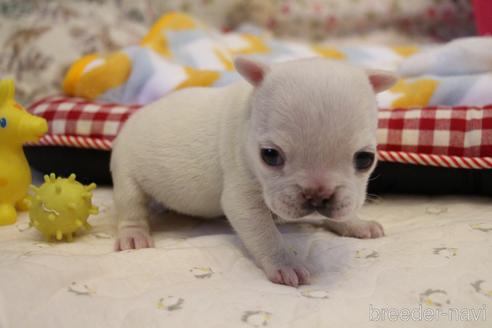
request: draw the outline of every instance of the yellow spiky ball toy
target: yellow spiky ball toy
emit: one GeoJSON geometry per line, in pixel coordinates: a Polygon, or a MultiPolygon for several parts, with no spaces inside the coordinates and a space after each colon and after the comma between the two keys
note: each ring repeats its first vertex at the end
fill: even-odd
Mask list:
{"type": "Polygon", "coordinates": [[[67,178],[56,177],[54,173],[44,176],[44,182],[40,187],[30,186],[30,207],[29,211],[30,225],[38,229],[48,241],[54,238],[61,241],[64,237],[68,241],[72,241],[74,233],[81,228],[88,229],[92,228],[87,221],[89,215],[94,215],[98,213],[98,208],[92,204],[92,195],[91,191],[96,188],[96,184],[92,183],[86,186],[76,181],[76,177],[74,173],[67,178]]]}

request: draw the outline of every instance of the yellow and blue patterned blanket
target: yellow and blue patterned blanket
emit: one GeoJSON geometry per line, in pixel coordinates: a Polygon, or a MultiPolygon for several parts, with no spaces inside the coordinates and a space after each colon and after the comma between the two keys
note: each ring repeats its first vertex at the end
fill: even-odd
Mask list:
{"type": "MultiPolygon", "coordinates": [[[[269,36],[264,31],[220,33],[209,28],[193,18],[182,13],[172,12],[163,16],[155,23],[139,45],[130,46],[111,54],[91,54],[77,60],[70,68],[64,79],[64,91],[67,95],[127,104],[147,104],[174,90],[196,86],[224,86],[240,78],[234,70],[232,61],[235,56],[248,56],[267,62],[276,62],[302,58],[320,56],[337,60],[344,60],[361,67],[397,70],[401,64],[428,49],[414,46],[390,47],[386,46],[310,44],[276,39],[269,36]]],[[[380,107],[388,108],[403,107],[421,107],[439,105],[483,105],[492,103],[492,63],[490,70],[481,72],[462,72],[458,75],[426,74],[410,78],[403,78],[391,89],[377,96],[380,107]]],[[[460,65],[459,61],[453,64],[452,57],[448,65],[460,65]]]]}

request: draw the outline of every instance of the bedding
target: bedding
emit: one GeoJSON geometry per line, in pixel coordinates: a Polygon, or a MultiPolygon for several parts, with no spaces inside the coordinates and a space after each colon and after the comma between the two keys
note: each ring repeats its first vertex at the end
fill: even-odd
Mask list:
{"type": "MultiPolygon", "coordinates": [[[[232,58],[239,56],[251,57],[268,63],[303,58],[322,57],[345,61],[357,66],[370,69],[384,69],[397,71],[400,65],[413,73],[415,66],[422,67],[421,60],[411,60],[429,47],[407,46],[393,47],[362,44],[339,46],[327,44],[310,44],[276,39],[265,36],[266,31],[258,30],[255,34],[236,32],[220,34],[192,17],[182,13],[175,12],[164,15],[153,25],[138,46],[133,46],[105,55],[95,53],[82,57],[71,66],[64,80],[64,91],[66,95],[82,97],[91,100],[101,100],[126,104],[148,104],[175,90],[194,86],[219,87],[240,79],[233,66],[232,58]]],[[[465,52],[467,60],[484,62],[480,70],[467,70],[467,65],[455,53],[461,50],[451,46],[451,51],[445,51],[438,59],[447,65],[464,66],[457,74],[439,75],[429,63],[429,71],[421,71],[419,75],[401,79],[393,88],[378,95],[378,105],[383,108],[404,108],[441,105],[469,105],[478,106],[492,103],[492,96],[487,87],[492,84],[492,74],[489,67],[490,55],[485,58],[473,58],[473,51],[465,52]]],[[[491,42],[486,38],[476,38],[477,47],[489,47],[491,42]]]]}
{"type": "MultiPolygon", "coordinates": [[[[479,49],[481,44],[488,45],[492,42],[490,38],[479,38],[457,41],[422,52],[417,47],[383,47],[360,45],[334,47],[325,45],[304,44],[277,40],[260,34],[238,33],[217,34],[195,19],[182,13],[168,13],[156,22],[138,46],[133,46],[106,56],[96,54],[85,56],[73,64],[65,78],[64,88],[67,95],[83,97],[93,102],[74,98],[55,97],[42,100],[32,105],[30,111],[47,119],[50,123],[50,133],[39,143],[46,145],[62,145],[109,150],[112,142],[125,120],[142,105],[149,103],[174,90],[196,86],[223,86],[240,78],[233,69],[232,56],[245,55],[273,62],[305,57],[322,56],[370,68],[396,69],[400,66],[411,75],[428,71],[436,74],[401,79],[393,88],[378,95],[379,113],[379,126],[378,137],[380,158],[385,161],[449,167],[476,168],[491,168],[492,161],[489,157],[492,150],[491,125],[492,95],[488,90],[492,77],[487,65],[462,65],[461,71],[445,70],[439,62],[446,62],[448,66],[459,66],[465,54],[473,55],[473,51],[463,52],[463,47],[472,46],[479,49]]],[[[486,62],[486,53],[477,51],[477,61],[486,62]]]]}
{"type": "MultiPolygon", "coordinates": [[[[71,163],[70,169],[87,179],[94,178],[98,182],[109,183],[111,179],[108,168],[107,154],[90,158],[81,158],[86,152],[59,149],[60,146],[109,151],[113,140],[128,117],[142,106],[176,89],[197,86],[223,86],[239,78],[233,70],[231,58],[238,55],[249,56],[267,61],[279,61],[305,57],[322,56],[338,60],[345,60],[364,67],[391,69],[405,66],[412,77],[402,79],[394,88],[378,96],[379,107],[378,154],[380,160],[389,163],[399,163],[447,168],[492,169],[491,93],[487,89],[492,83],[492,76],[487,68],[463,65],[454,54],[454,42],[443,46],[380,46],[363,43],[339,42],[336,46],[325,43],[302,43],[271,38],[265,30],[252,27],[244,27],[235,32],[219,34],[216,30],[185,14],[174,12],[165,15],[158,20],[139,44],[105,55],[97,53],[83,57],[73,64],[65,77],[64,88],[68,96],[57,96],[41,99],[30,106],[29,111],[48,119],[51,131],[38,143],[27,148],[30,163],[45,173],[67,174],[65,163],[57,161],[47,167],[45,157],[51,153],[71,163]],[[433,60],[440,53],[445,53],[448,66],[461,66],[460,72],[445,70],[433,60]],[[32,146],[52,147],[44,152],[32,146]],[[101,164],[100,169],[90,170],[95,164],[101,164]],[[415,74],[415,68],[420,68],[419,74],[415,74]]],[[[435,182],[433,175],[423,177],[397,188],[390,187],[391,191],[415,190],[426,193],[435,182]]],[[[457,184],[463,191],[474,190],[478,194],[488,194],[480,184],[457,184]]],[[[461,173],[449,173],[450,181],[461,181],[461,173]]],[[[473,173],[473,181],[487,174],[473,173]]],[[[477,43],[490,42],[490,39],[475,39],[477,43]]],[[[400,175],[405,176],[408,168],[402,168],[400,175]]],[[[390,191],[383,188],[374,188],[379,192],[390,191]]],[[[451,189],[442,187],[441,192],[445,193],[451,189]]],[[[383,182],[380,186],[395,185],[383,182]]],[[[396,183],[405,179],[397,178],[396,183]]]]}
{"type": "Polygon", "coordinates": [[[98,188],[94,193],[94,202],[100,209],[100,214],[89,219],[93,229],[79,236],[71,243],[46,243],[36,229],[28,229],[26,213],[21,215],[17,224],[0,228],[0,327],[127,327],[343,327],[490,327],[492,303],[492,232],[490,200],[476,197],[405,197],[391,196],[375,199],[362,208],[361,218],[376,219],[385,226],[387,235],[382,239],[364,240],[338,237],[320,228],[306,225],[287,225],[281,227],[288,243],[307,260],[315,273],[312,284],[297,289],[270,283],[246,254],[225,220],[199,220],[172,215],[164,219],[157,208],[152,219],[155,233],[156,248],[116,253],[112,251],[115,224],[111,188],[98,188]],[[416,314],[414,318],[404,319],[405,308],[416,314]],[[388,309],[394,309],[399,316],[388,317],[388,309]],[[427,319],[422,316],[425,311],[431,313],[427,319]]]}
{"type": "Polygon", "coordinates": [[[470,2],[463,0],[421,0],[417,1],[387,0],[377,6],[377,11],[371,10],[374,1],[360,0],[348,10],[346,0],[267,0],[205,0],[201,1],[179,0],[144,0],[140,1],[126,0],[22,0],[0,0],[0,76],[14,77],[18,88],[18,101],[25,106],[40,98],[53,94],[59,90],[65,70],[78,57],[95,52],[110,52],[131,44],[137,44],[149,26],[162,14],[171,10],[184,11],[218,28],[229,29],[244,25],[255,24],[271,30],[276,34],[285,36],[289,33],[305,39],[314,39],[340,37],[339,31],[344,30],[343,38],[351,34],[367,37],[373,41],[374,29],[383,27],[395,36],[395,42],[401,43],[401,39],[411,40],[417,37],[412,31],[416,28],[425,34],[417,38],[431,41],[437,38],[446,40],[456,37],[473,34],[473,25],[470,2]],[[289,13],[282,9],[286,3],[290,6],[289,13]],[[393,26],[380,25],[381,21],[393,26]]]}
{"type": "MultiPolygon", "coordinates": [[[[482,107],[478,106],[439,106],[405,109],[380,109],[378,113],[378,154],[381,161],[451,168],[484,169],[492,169],[492,105],[482,107]]],[[[142,106],[136,105],[127,105],[60,96],[54,96],[42,100],[29,107],[30,112],[45,118],[49,123],[49,133],[33,146],[65,146],[90,149],[110,150],[113,141],[126,120],[142,106]]]]}

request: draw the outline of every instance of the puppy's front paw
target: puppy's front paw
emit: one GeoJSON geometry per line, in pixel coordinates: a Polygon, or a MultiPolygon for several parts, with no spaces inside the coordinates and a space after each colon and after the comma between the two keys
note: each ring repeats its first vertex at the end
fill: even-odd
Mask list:
{"type": "Polygon", "coordinates": [[[375,221],[366,221],[357,219],[349,221],[328,223],[328,228],[333,231],[342,236],[349,237],[361,238],[362,239],[379,238],[384,236],[384,230],[381,224],[375,221]]]}
{"type": "Polygon", "coordinates": [[[117,239],[114,247],[116,251],[120,251],[132,249],[149,248],[154,247],[153,240],[149,233],[146,229],[139,227],[124,227],[119,230],[117,239]]]}
{"type": "Polygon", "coordinates": [[[310,273],[303,263],[295,258],[294,256],[286,255],[288,256],[283,255],[280,260],[278,259],[273,260],[269,259],[262,262],[263,269],[269,280],[273,282],[273,283],[282,284],[290,286],[295,287],[302,284],[309,284],[310,277],[310,273]]]}

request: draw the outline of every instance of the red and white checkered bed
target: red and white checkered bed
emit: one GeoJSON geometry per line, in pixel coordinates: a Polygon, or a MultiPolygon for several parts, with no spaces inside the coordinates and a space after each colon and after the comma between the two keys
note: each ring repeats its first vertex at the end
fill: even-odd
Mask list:
{"type": "MultiPolygon", "coordinates": [[[[406,109],[379,109],[378,154],[381,161],[395,162],[429,166],[475,169],[492,169],[492,105],[481,107],[433,107],[406,109]]],[[[45,118],[49,123],[49,133],[34,145],[43,146],[64,146],[105,150],[110,150],[114,139],[126,120],[142,106],[136,105],[129,106],[111,103],[95,102],[79,98],[71,98],[57,96],[43,99],[31,105],[27,110],[45,118]]]]}

